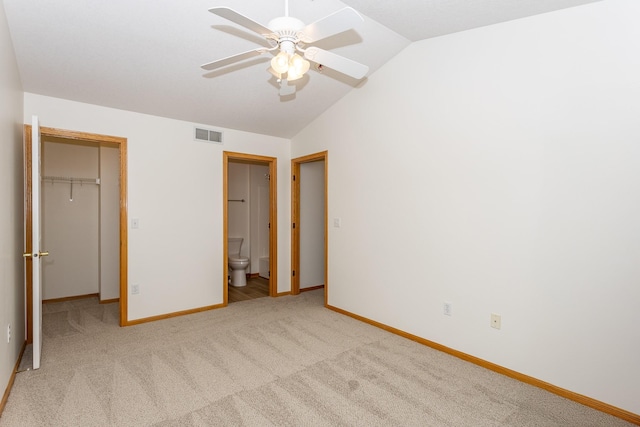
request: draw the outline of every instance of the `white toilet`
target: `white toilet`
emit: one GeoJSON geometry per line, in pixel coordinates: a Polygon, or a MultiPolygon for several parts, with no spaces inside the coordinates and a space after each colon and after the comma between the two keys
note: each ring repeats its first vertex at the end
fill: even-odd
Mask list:
{"type": "Polygon", "coordinates": [[[228,238],[228,261],[231,277],[230,285],[236,287],[241,287],[246,286],[246,270],[249,265],[249,258],[240,255],[243,238],[228,238]]]}

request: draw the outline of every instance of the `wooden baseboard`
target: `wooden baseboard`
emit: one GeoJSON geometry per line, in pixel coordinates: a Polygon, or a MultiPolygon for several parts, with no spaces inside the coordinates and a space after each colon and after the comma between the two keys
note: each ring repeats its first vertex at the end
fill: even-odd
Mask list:
{"type": "Polygon", "coordinates": [[[477,365],[495,372],[528,384],[543,389],[552,393],[616,417],[640,426],[640,414],[635,414],[625,410],[577,393],[562,388],[546,382],[473,356],[420,337],[341,309],[327,304],[326,307],[331,310],[411,340],[477,365]]]}
{"type": "Polygon", "coordinates": [[[15,376],[19,367],[25,350],[28,343],[25,341],[22,346],[22,348],[11,375],[1,401],[0,402],[0,416],[1,416],[5,407],[6,403],[8,399],[13,385],[15,380],[15,376]]]}
{"type": "Polygon", "coordinates": [[[311,291],[324,288],[324,283],[323,285],[319,285],[305,288],[298,289],[300,293],[304,292],[311,291]]]}
{"type": "Polygon", "coordinates": [[[217,304],[193,309],[180,311],[161,315],[138,319],[128,321],[127,323],[121,326],[131,326],[170,318],[175,317],[207,311],[224,307],[226,307],[226,304],[217,304]]]}
{"type": "Polygon", "coordinates": [[[100,300],[99,303],[102,304],[107,304],[119,302],[120,299],[118,298],[113,298],[115,299],[100,300]]]}
{"type": "Polygon", "coordinates": [[[43,304],[50,303],[56,303],[69,301],[83,299],[96,297],[100,297],[98,293],[93,293],[91,294],[81,295],[66,297],[51,299],[43,300],[42,302],[43,304]]]}

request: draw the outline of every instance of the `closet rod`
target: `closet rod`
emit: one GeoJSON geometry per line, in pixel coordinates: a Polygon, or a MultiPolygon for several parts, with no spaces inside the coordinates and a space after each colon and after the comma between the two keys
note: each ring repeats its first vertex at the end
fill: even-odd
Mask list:
{"type": "Polygon", "coordinates": [[[42,179],[44,181],[56,182],[73,183],[87,183],[99,185],[100,183],[100,178],[79,178],[75,177],[55,176],[43,176],[42,179]]]}

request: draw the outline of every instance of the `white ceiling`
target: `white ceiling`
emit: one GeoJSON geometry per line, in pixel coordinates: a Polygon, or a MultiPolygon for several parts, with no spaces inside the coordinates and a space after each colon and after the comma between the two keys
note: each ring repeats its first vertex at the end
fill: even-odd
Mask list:
{"type": "MultiPolygon", "coordinates": [[[[267,71],[270,55],[266,54],[221,70],[206,72],[199,68],[201,64],[266,45],[259,36],[207,11],[213,6],[228,6],[264,25],[275,17],[284,15],[284,0],[160,0],[3,0],[24,90],[28,92],[204,124],[290,138],[347,93],[366,81],[359,82],[331,70],[322,73],[312,70],[297,84],[298,90],[294,97],[280,98],[275,80],[267,71]]],[[[433,37],[592,2],[597,0],[289,0],[289,14],[308,24],[348,5],[359,11],[366,20],[360,27],[314,44],[369,66],[369,75],[413,41],[433,37]]]]}

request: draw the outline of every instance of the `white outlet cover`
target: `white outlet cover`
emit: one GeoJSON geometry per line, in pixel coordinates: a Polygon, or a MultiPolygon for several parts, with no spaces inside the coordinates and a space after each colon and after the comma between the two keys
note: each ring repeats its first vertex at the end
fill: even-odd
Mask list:
{"type": "Polygon", "coordinates": [[[452,304],[449,302],[445,302],[443,305],[443,314],[448,316],[452,316],[452,304]]]}
{"type": "Polygon", "coordinates": [[[497,329],[501,329],[501,317],[499,314],[493,313],[491,315],[491,321],[490,326],[493,328],[497,329]]]}

